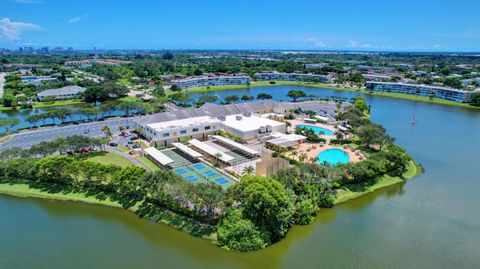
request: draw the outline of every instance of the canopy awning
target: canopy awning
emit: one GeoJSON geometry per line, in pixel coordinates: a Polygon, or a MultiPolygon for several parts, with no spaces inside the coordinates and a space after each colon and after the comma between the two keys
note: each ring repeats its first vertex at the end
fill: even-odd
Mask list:
{"type": "Polygon", "coordinates": [[[226,163],[230,162],[235,158],[222,152],[205,143],[200,141],[196,139],[191,139],[193,140],[188,141],[189,144],[194,146],[195,147],[211,156],[219,159],[226,163]]]}
{"type": "Polygon", "coordinates": [[[296,145],[297,143],[294,141],[289,140],[282,138],[274,138],[276,139],[272,139],[266,142],[268,142],[268,143],[284,147],[291,147],[296,145]]]}
{"type": "Polygon", "coordinates": [[[163,153],[161,152],[157,149],[153,147],[150,147],[144,150],[146,154],[147,154],[153,158],[157,161],[162,165],[164,165],[164,166],[174,162],[173,160],[163,153]]]}
{"type": "Polygon", "coordinates": [[[181,143],[172,143],[172,145],[181,151],[194,158],[198,158],[203,156],[203,155],[196,151],[181,143]]]}
{"type": "Polygon", "coordinates": [[[253,149],[236,142],[227,138],[217,135],[213,135],[213,138],[223,143],[233,147],[239,150],[248,154],[254,155],[258,155],[261,154],[257,151],[253,149]]]}

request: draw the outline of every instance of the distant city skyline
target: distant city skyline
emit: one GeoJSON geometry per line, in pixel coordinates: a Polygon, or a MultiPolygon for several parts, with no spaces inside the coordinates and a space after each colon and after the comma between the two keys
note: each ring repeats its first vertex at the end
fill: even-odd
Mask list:
{"type": "Polygon", "coordinates": [[[227,3],[223,1],[188,1],[161,3],[154,1],[142,1],[141,5],[133,2],[107,0],[103,1],[17,0],[1,0],[0,5],[0,48],[16,49],[20,47],[71,47],[77,50],[97,48],[102,49],[242,49],[301,50],[384,51],[443,52],[480,52],[480,21],[477,14],[480,7],[480,2],[462,0],[388,1],[371,0],[362,2],[350,0],[340,2],[308,1],[300,0],[293,3],[286,1],[244,1],[237,3],[227,3]]]}

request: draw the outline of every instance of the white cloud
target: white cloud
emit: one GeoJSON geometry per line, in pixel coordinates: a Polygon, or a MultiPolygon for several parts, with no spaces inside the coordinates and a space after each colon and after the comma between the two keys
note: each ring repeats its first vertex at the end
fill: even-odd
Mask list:
{"type": "Polygon", "coordinates": [[[34,31],[41,30],[40,26],[36,24],[25,22],[16,22],[12,21],[8,18],[4,17],[6,18],[1,19],[0,22],[0,38],[3,39],[12,41],[13,40],[20,40],[21,36],[24,31],[34,31]]]}
{"type": "Polygon", "coordinates": [[[327,47],[327,44],[325,43],[321,40],[315,37],[311,37],[306,39],[306,42],[312,44],[314,47],[319,48],[323,48],[327,47]]]}
{"type": "Polygon", "coordinates": [[[24,4],[40,4],[44,2],[40,0],[39,0],[13,0],[17,3],[24,4]]]}
{"type": "Polygon", "coordinates": [[[71,18],[65,22],[70,24],[72,23],[76,23],[81,21],[83,19],[79,16],[74,16],[76,17],[71,18]]]}
{"type": "Polygon", "coordinates": [[[77,23],[81,21],[85,18],[88,17],[88,14],[84,14],[83,16],[77,16],[73,17],[66,21],[66,23],[70,24],[77,23]]]}

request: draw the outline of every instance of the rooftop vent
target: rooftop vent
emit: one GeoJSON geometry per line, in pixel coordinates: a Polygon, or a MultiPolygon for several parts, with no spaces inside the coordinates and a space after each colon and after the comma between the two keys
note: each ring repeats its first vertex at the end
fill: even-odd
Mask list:
{"type": "Polygon", "coordinates": [[[244,111],[243,116],[248,117],[252,116],[251,115],[251,112],[245,112],[244,111]]]}
{"type": "Polygon", "coordinates": [[[226,116],[218,116],[218,119],[221,121],[225,121],[226,120],[226,116]]]}
{"type": "Polygon", "coordinates": [[[241,121],[242,120],[242,116],[241,115],[237,115],[236,118],[237,121],[241,121]]]}

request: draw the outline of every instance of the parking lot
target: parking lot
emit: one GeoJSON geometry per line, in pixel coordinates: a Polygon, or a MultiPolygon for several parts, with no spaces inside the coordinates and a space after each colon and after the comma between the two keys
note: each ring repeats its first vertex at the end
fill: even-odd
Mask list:
{"type": "Polygon", "coordinates": [[[102,130],[103,126],[108,126],[113,134],[119,133],[119,126],[133,128],[133,118],[124,118],[122,119],[114,119],[96,122],[77,124],[79,125],[73,125],[58,127],[44,128],[37,130],[28,131],[13,135],[10,139],[0,144],[0,151],[3,150],[13,148],[21,148],[23,149],[28,148],[35,144],[45,141],[53,140],[59,137],[63,137],[75,135],[80,135],[92,137],[98,137],[104,134],[102,130]]]}

